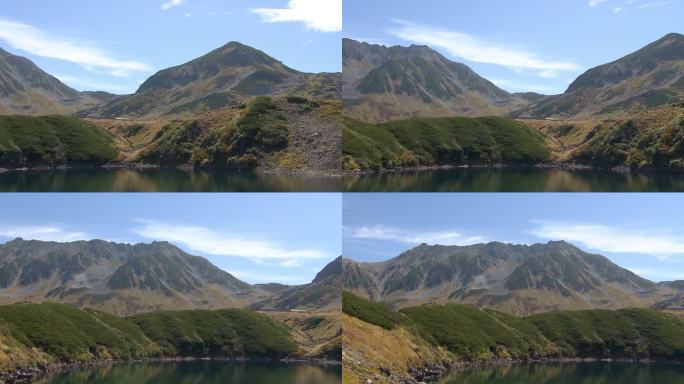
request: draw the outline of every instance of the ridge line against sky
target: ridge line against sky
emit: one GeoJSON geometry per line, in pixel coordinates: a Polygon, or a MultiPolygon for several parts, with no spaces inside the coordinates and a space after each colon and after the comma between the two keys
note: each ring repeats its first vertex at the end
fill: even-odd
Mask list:
{"type": "Polygon", "coordinates": [[[571,82],[588,69],[619,59],[672,32],[684,33],[684,26],[677,15],[684,14],[684,2],[656,0],[572,0],[565,1],[527,0],[504,2],[494,0],[465,0],[456,2],[447,0],[432,0],[425,2],[409,2],[345,0],[343,37],[385,46],[418,44],[431,47],[450,59],[468,65],[477,73],[509,92],[537,92],[547,94],[562,94],[571,82]]]}
{"type": "Polygon", "coordinates": [[[293,68],[305,72],[337,72],[341,70],[341,47],[342,9],[341,0],[261,0],[224,2],[220,0],[122,0],[115,2],[93,2],[86,0],[75,0],[64,3],[26,0],[7,4],[0,10],[0,47],[31,60],[44,70],[78,90],[100,90],[121,94],[134,92],[142,82],[157,71],[187,62],[224,45],[230,41],[238,41],[263,51],[293,68]]]}
{"type": "Polygon", "coordinates": [[[67,242],[96,239],[131,244],[167,241],[190,254],[204,257],[218,267],[250,283],[280,282],[286,284],[309,283],[322,268],[341,254],[341,196],[337,194],[310,194],[246,193],[209,195],[203,194],[54,194],[11,193],[0,195],[0,206],[5,207],[0,222],[0,244],[19,237],[28,240],[67,242]]]}
{"type": "Polygon", "coordinates": [[[655,281],[684,279],[684,214],[684,196],[621,195],[596,193],[571,195],[557,194],[378,194],[370,196],[343,196],[343,256],[360,261],[384,261],[423,243],[434,245],[470,245],[495,241],[506,243],[527,245],[562,240],[570,243],[585,251],[605,256],[618,265],[655,281]]]}

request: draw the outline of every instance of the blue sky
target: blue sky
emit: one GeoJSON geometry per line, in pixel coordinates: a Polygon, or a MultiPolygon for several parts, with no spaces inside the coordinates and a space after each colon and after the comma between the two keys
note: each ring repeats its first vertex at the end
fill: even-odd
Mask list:
{"type": "Polygon", "coordinates": [[[401,193],[397,194],[345,194],[343,198],[343,255],[354,260],[367,261],[379,261],[389,259],[421,243],[436,244],[463,245],[493,241],[520,244],[546,243],[550,240],[565,240],[587,251],[604,255],[617,264],[653,281],[684,279],[684,196],[680,194],[556,194],[552,193],[536,194],[442,194],[438,193],[428,194],[401,193]]]}
{"type": "Polygon", "coordinates": [[[288,284],[308,283],[326,265],[341,254],[341,194],[312,194],[300,193],[252,194],[248,193],[226,194],[41,194],[21,193],[17,194],[0,194],[1,215],[0,220],[0,242],[5,242],[18,237],[51,241],[68,241],[98,239],[130,243],[168,241],[195,255],[204,256],[217,266],[250,283],[278,282],[288,284]]]}
{"type": "Polygon", "coordinates": [[[230,41],[238,41],[261,50],[296,69],[308,72],[341,71],[341,0],[128,0],[106,1],[79,0],[59,1],[29,0],[0,0],[0,46],[12,53],[27,57],[43,69],[78,90],[103,90],[115,93],[132,93],[148,77],[159,70],[189,61],[222,46],[230,41]]]}
{"type": "Polygon", "coordinates": [[[390,0],[344,0],[344,36],[382,45],[428,45],[453,60],[465,63],[482,75],[508,91],[534,91],[549,94],[562,93],[572,80],[589,68],[615,60],[644,46],[671,32],[683,33],[684,1],[666,0],[460,0],[394,1],[390,0]]]}

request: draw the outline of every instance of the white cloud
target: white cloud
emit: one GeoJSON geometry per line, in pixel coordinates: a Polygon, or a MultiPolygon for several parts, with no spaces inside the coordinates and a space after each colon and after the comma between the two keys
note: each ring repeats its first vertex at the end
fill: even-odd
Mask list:
{"type": "Polygon", "coordinates": [[[620,7],[616,7],[613,9],[613,13],[620,13],[622,10],[622,8],[620,7]]]}
{"type": "Polygon", "coordinates": [[[137,71],[149,71],[152,69],[147,65],[137,61],[122,60],[113,57],[108,53],[96,47],[74,41],[49,33],[30,25],[6,20],[0,20],[0,39],[5,41],[14,48],[39,56],[75,63],[87,69],[99,68],[108,70],[112,75],[125,75],[137,71]]]}
{"type": "Polygon", "coordinates": [[[674,258],[684,258],[684,236],[677,236],[658,231],[637,230],[620,228],[597,224],[550,222],[537,222],[538,226],[530,232],[538,237],[550,240],[565,240],[597,251],[613,253],[634,253],[650,255],[661,260],[666,260],[674,258]]]}
{"type": "Polygon", "coordinates": [[[294,266],[304,259],[330,258],[331,256],[322,251],[314,249],[288,247],[269,240],[260,239],[236,233],[222,232],[203,227],[170,224],[144,220],[140,220],[142,226],[133,230],[137,234],[146,238],[165,241],[184,246],[188,249],[210,255],[239,257],[249,259],[255,262],[260,262],[277,260],[281,266],[294,266]]]}
{"type": "Polygon", "coordinates": [[[184,0],[170,0],[161,5],[161,9],[165,11],[182,4],[186,1],[184,0]]]}
{"type": "Polygon", "coordinates": [[[345,235],[352,238],[361,239],[383,240],[411,244],[419,244],[423,243],[445,245],[468,245],[485,242],[485,238],[478,236],[468,236],[458,231],[452,230],[418,232],[381,225],[365,226],[352,228],[348,227],[343,228],[345,235]]]}
{"type": "Polygon", "coordinates": [[[0,228],[0,236],[6,237],[11,239],[18,238],[22,238],[26,240],[39,240],[44,241],[67,242],[81,240],[87,240],[92,237],[83,232],[67,230],[58,226],[50,225],[34,226],[10,225],[2,225],[0,228]]]}
{"type": "Polygon", "coordinates": [[[304,24],[308,29],[324,32],[338,32],[342,30],[342,0],[289,0],[287,8],[262,8],[252,9],[253,12],[261,16],[263,21],[270,23],[285,22],[299,22],[304,24]]]}
{"type": "Polygon", "coordinates": [[[285,275],[280,274],[276,275],[265,273],[262,271],[257,272],[251,271],[243,271],[239,270],[237,271],[229,271],[230,274],[242,280],[248,281],[252,283],[270,283],[277,282],[285,284],[291,284],[295,285],[304,284],[310,282],[301,276],[285,275]]]}
{"type": "Polygon", "coordinates": [[[191,17],[193,15],[192,12],[188,12],[184,14],[184,17],[187,18],[191,17]]]}
{"type": "Polygon", "coordinates": [[[595,7],[601,4],[602,3],[606,2],[608,0],[589,0],[588,5],[590,7],[595,7]]]}
{"type": "Polygon", "coordinates": [[[520,72],[524,70],[533,70],[547,75],[559,71],[574,71],[580,69],[577,65],[568,61],[546,60],[524,49],[517,49],[494,42],[484,40],[474,36],[461,32],[434,28],[400,20],[395,20],[400,26],[389,31],[396,37],[414,43],[427,45],[433,48],[440,48],[454,56],[475,62],[500,65],[520,72]]]}

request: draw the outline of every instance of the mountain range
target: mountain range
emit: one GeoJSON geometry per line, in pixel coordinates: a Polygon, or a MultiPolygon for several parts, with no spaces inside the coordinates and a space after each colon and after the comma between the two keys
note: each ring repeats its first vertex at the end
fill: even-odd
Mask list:
{"type": "Polygon", "coordinates": [[[343,288],[366,298],[385,303],[395,308],[431,303],[445,303],[449,302],[469,304],[484,308],[491,308],[518,315],[561,310],[592,309],[612,309],[628,307],[648,307],[676,297],[677,293],[671,286],[654,283],[620,267],[601,255],[587,253],[566,242],[558,241],[545,244],[523,245],[506,244],[497,242],[467,246],[420,245],[387,261],[372,263],[363,263],[345,259],[343,263],[343,288]]]}
{"type": "Polygon", "coordinates": [[[341,128],[340,73],[305,73],[292,69],[261,51],[237,42],[230,42],[222,47],[181,65],[159,71],[144,82],[133,95],[114,95],[103,92],[78,92],[43,71],[29,60],[0,50],[0,167],[13,168],[73,164],[85,161],[92,165],[93,156],[80,153],[91,144],[80,145],[74,140],[65,140],[76,136],[105,137],[109,162],[179,165],[205,166],[290,172],[297,171],[312,173],[338,173],[340,168],[341,128]],[[55,120],[41,115],[72,115],[82,122],[64,119],[55,126],[55,120]],[[8,114],[29,115],[21,119],[8,114]]]}
{"type": "Polygon", "coordinates": [[[514,117],[537,118],[584,118],[592,116],[623,116],[628,113],[637,113],[653,107],[684,102],[684,35],[671,33],[643,48],[613,62],[590,69],[573,81],[564,94],[549,96],[532,93],[508,93],[477,74],[464,64],[451,61],[427,46],[388,47],[344,39],[343,50],[343,98],[345,102],[345,115],[368,122],[376,122],[413,117],[472,116],[509,114],[514,117]]]}
{"type": "Polygon", "coordinates": [[[130,245],[97,240],[63,243],[16,239],[0,246],[0,304],[51,301],[98,309],[118,315],[127,315],[158,310],[236,308],[286,310],[295,309],[318,310],[340,307],[339,273],[334,272],[341,270],[341,259],[335,260],[320,273],[312,283],[296,286],[274,284],[262,285],[251,285],[218,268],[202,257],[193,256],[166,242],[130,245]]]}
{"type": "Polygon", "coordinates": [[[531,93],[527,94],[512,94],[501,89],[463,64],[451,61],[427,46],[389,47],[359,42],[351,39],[343,39],[343,76],[342,95],[344,102],[344,112],[346,116],[369,122],[378,122],[411,117],[468,116],[501,115],[526,105],[542,96],[531,93]]]}

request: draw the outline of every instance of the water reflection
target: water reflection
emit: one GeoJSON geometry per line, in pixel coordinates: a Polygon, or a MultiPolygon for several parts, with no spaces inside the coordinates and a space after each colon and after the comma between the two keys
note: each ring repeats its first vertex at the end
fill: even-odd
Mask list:
{"type": "Polygon", "coordinates": [[[539,364],[486,369],[461,372],[439,382],[443,384],[533,384],[657,384],[662,383],[675,384],[684,383],[684,369],[681,365],[610,363],[585,363],[581,364],[539,364]]]}
{"type": "Polygon", "coordinates": [[[131,364],[91,369],[65,374],[51,376],[40,379],[35,383],[44,384],[127,384],[131,383],[142,384],[174,383],[189,384],[236,384],[259,383],[304,384],[339,384],[341,380],[341,366],[329,366],[293,365],[278,363],[237,363],[213,361],[211,362],[151,363],[131,364]]]}
{"type": "Polygon", "coordinates": [[[477,168],[459,169],[352,176],[344,178],[343,187],[345,191],[354,192],[520,192],[677,192],[684,191],[684,173],[652,172],[632,172],[620,173],[608,170],[574,170],[523,168],[507,168],[501,169],[477,168]]]}
{"type": "Polygon", "coordinates": [[[339,191],[341,187],[341,179],[334,177],[299,175],[258,174],[248,172],[234,172],[222,170],[200,170],[186,171],[173,168],[161,168],[137,170],[131,169],[106,170],[97,168],[95,169],[80,169],[18,172],[8,172],[0,174],[0,192],[301,192],[320,192],[339,191]]]}

